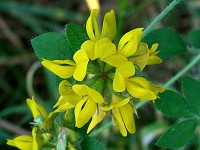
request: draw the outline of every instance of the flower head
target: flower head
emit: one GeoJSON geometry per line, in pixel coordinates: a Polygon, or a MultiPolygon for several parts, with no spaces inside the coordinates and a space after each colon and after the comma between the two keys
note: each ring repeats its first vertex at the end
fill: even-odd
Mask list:
{"type": "MultiPolygon", "coordinates": [[[[89,39],[82,43],[79,50],[74,53],[73,60],[43,60],[42,63],[45,67],[64,80],[60,82],[59,87],[60,98],[54,106],[58,108],[54,111],[57,113],[66,111],[66,116],[69,112],[69,109],[74,109],[75,122],[75,126],[79,128],[83,127],[87,123],[91,120],[87,132],[88,133],[110,113],[113,119],[113,123],[117,125],[122,135],[127,136],[128,132],[133,133],[135,132],[134,114],[135,110],[133,103],[133,100],[154,100],[158,98],[158,93],[163,92],[164,91],[163,87],[154,85],[154,84],[144,78],[139,76],[140,72],[148,65],[161,63],[162,61],[157,55],[158,51],[156,51],[158,44],[153,44],[149,50],[147,43],[141,42],[143,28],[136,28],[124,34],[117,44],[112,42],[116,35],[116,23],[114,11],[112,10],[106,14],[103,20],[102,29],[98,23],[98,15],[99,11],[95,9],[96,10],[92,10],[86,24],[86,29],[89,39]]],[[[42,114],[41,111],[34,111],[38,114],[42,114]]]]}

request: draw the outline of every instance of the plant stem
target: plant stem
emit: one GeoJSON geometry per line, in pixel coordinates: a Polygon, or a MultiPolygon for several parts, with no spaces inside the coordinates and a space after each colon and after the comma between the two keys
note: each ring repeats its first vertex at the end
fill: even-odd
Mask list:
{"type": "Polygon", "coordinates": [[[143,37],[142,37],[143,39],[146,35],[147,36],[148,33],[154,28],[156,24],[160,22],[172,9],[180,2],[182,1],[180,0],[173,0],[170,4],[169,6],[168,6],[156,17],[144,31],[143,33],[143,37]]]}
{"type": "MultiPolygon", "coordinates": [[[[167,82],[164,85],[165,88],[169,87],[171,85],[178,79],[183,75],[195,65],[200,59],[200,52],[192,61],[179,72],[167,82]]],[[[112,125],[112,121],[107,122],[103,127],[102,127],[91,133],[90,135],[95,136],[102,132],[103,131],[107,128],[111,127],[112,125]]],[[[145,104],[150,101],[143,101],[139,103],[135,106],[136,108],[137,109],[138,109],[145,105],[145,104]]]]}

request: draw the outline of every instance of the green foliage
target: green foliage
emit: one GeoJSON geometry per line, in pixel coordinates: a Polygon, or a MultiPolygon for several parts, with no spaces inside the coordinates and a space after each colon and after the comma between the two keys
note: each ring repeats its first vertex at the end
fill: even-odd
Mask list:
{"type": "Polygon", "coordinates": [[[199,81],[196,80],[189,77],[183,77],[182,84],[183,94],[185,98],[176,93],[172,91],[168,91],[168,90],[161,94],[160,95],[160,99],[155,102],[155,107],[156,105],[157,109],[164,113],[164,114],[174,118],[180,118],[178,119],[187,118],[190,119],[185,121],[180,122],[177,124],[168,129],[160,138],[157,143],[158,146],[168,148],[177,148],[185,145],[191,137],[192,137],[196,127],[198,119],[199,118],[195,117],[200,115],[200,94],[199,96],[200,90],[200,85],[199,81]]]}
{"type": "Polygon", "coordinates": [[[72,58],[74,53],[73,53],[65,36],[61,34],[51,32],[53,33],[46,33],[36,37],[31,40],[31,43],[34,50],[38,58],[41,60],[42,58],[52,60],[56,60],[61,59],[59,60],[66,59],[70,59],[72,58]]]}
{"type": "Polygon", "coordinates": [[[187,51],[187,50],[186,46],[184,42],[181,38],[178,33],[170,29],[164,28],[159,28],[161,29],[157,29],[150,32],[143,40],[145,42],[149,45],[151,45],[155,43],[158,43],[159,45],[158,50],[161,52],[157,55],[164,59],[169,58],[177,54],[179,54],[183,52],[187,51]]]}
{"type": "Polygon", "coordinates": [[[195,30],[189,33],[188,36],[188,40],[191,45],[196,48],[200,48],[200,41],[199,43],[200,36],[200,29],[196,29],[198,30],[195,30]]]}
{"type": "Polygon", "coordinates": [[[196,80],[189,77],[184,77],[182,83],[182,87],[184,95],[187,99],[188,103],[189,104],[196,115],[200,116],[200,82],[199,82],[196,80]]]}
{"type": "Polygon", "coordinates": [[[182,146],[190,140],[193,135],[195,129],[197,124],[197,121],[195,120],[186,120],[176,124],[167,130],[161,137],[156,144],[159,146],[167,148],[177,148],[182,146]]]}
{"type": "Polygon", "coordinates": [[[160,94],[160,99],[156,101],[155,100],[155,105],[159,111],[160,111],[166,115],[175,118],[180,118],[182,117],[187,118],[192,116],[191,111],[192,113],[192,111],[187,102],[183,97],[176,93],[172,91],[166,90],[165,92],[160,94]]]}
{"type": "Polygon", "coordinates": [[[81,144],[81,146],[83,150],[95,150],[93,149],[98,150],[104,150],[104,148],[100,142],[99,142],[94,138],[90,136],[84,136],[83,140],[81,144]]]}
{"type": "Polygon", "coordinates": [[[67,24],[66,27],[66,35],[69,43],[73,51],[75,52],[80,49],[81,46],[83,42],[89,39],[85,28],[79,25],[75,24],[67,24]]]}

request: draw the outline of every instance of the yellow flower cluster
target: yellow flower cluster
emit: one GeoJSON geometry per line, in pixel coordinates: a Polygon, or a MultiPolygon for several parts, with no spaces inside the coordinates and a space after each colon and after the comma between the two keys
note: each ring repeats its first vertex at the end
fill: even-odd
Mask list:
{"type": "Polygon", "coordinates": [[[114,122],[118,126],[119,130],[123,136],[127,136],[127,130],[131,133],[135,133],[135,126],[133,113],[135,112],[133,101],[133,99],[144,100],[154,100],[158,98],[158,93],[164,91],[163,87],[155,85],[144,78],[136,75],[137,71],[141,72],[145,67],[147,65],[158,64],[163,61],[156,55],[159,51],[156,51],[158,44],[153,44],[149,50],[147,43],[141,42],[142,32],[143,28],[138,28],[130,31],[121,37],[117,46],[112,42],[116,35],[116,21],[114,11],[112,10],[105,15],[101,31],[97,21],[98,19],[98,10],[94,10],[92,10],[86,24],[86,29],[89,39],[83,43],[81,47],[74,55],[73,60],[43,60],[42,65],[64,80],[59,85],[60,98],[54,107],[58,107],[54,112],[63,112],[69,109],[74,108],[76,127],[81,128],[92,118],[87,131],[88,133],[99,123],[104,119],[107,114],[111,114],[114,122]],[[72,77],[75,81],[71,84],[67,79],[72,77]],[[91,72],[92,69],[96,71],[91,72]]]}
{"type": "MultiPolygon", "coordinates": [[[[16,147],[22,150],[38,150],[43,148],[43,146],[52,144],[54,146],[49,149],[53,149],[55,146],[52,141],[57,141],[57,148],[59,145],[59,139],[54,139],[58,137],[53,137],[53,134],[51,133],[55,133],[54,129],[53,127],[53,123],[52,119],[56,112],[52,112],[48,114],[44,108],[42,106],[35,102],[34,98],[30,99],[28,98],[26,101],[28,106],[32,113],[34,120],[34,122],[32,123],[34,126],[32,130],[32,135],[25,135],[17,136],[16,138],[12,139],[8,139],[7,142],[8,145],[16,147]],[[52,130],[53,128],[53,131],[50,130],[52,130]]],[[[71,139],[70,143],[68,139],[68,141],[67,146],[69,150],[75,150],[71,142],[76,142],[77,138],[77,136],[75,132],[68,128],[64,127],[62,129],[67,131],[68,134],[65,136],[69,136],[70,140],[71,139]]]]}
{"type": "MultiPolygon", "coordinates": [[[[33,98],[26,101],[34,117],[34,125],[31,136],[27,135],[19,136],[11,140],[8,140],[7,144],[22,149],[38,150],[51,139],[52,134],[49,132],[53,125],[52,116],[60,112],[64,112],[68,113],[70,109],[74,108],[75,124],[76,127],[80,128],[90,121],[87,132],[88,133],[109,114],[112,116],[113,123],[116,125],[123,136],[127,136],[127,132],[134,133],[135,131],[134,112],[136,111],[134,105],[133,100],[154,100],[158,98],[158,93],[164,91],[164,87],[157,86],[140,76],[136,75],[137,72],[141,72],[147,65],[159,64],[163,61],[156,55],[158,46],[155,42],[149,50],[147,43],[141,42],[142,32],[143,28],[138,28],[130,31],[121,37],[117,46],[113,42],[116,35],[116,21],[114,11],[112,10],[105,15],[101,31],[97,21],[98,19],[98,10],[92,10],[86,24],[86,29],[89,39],[82,44],[80,49],[76,51],[73,57],[73,60],[47,60],[43,59],[42,65],[55,74],[64,80],[60,81],[59,88],[60,97],[57,103],[54,105],[55,111],[48,114],[44,108],[35,102],[33,98]]],[[[76,140],[76,132],[64,127],[62,128],[67,131],[75,143],[76,140]]],[[[75,149],[72,144],[68,141],[67,145],[68,149],[75,149]]]]}

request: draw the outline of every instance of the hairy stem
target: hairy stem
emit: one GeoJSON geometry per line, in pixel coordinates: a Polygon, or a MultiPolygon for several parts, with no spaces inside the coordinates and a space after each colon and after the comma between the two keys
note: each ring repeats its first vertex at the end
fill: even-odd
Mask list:
{"type": "Polygon", "coordinates": [[[158,24],[172,9],[178,4],[180,4],[178,3],[182,1],[180,0],[173,0],[160,14],[156,17],[144,31],[143,34],[143,39],[146,35],[147,36],[148,33],[152,30],[153,30],[153,29],[157,23],[158,24]]]}

